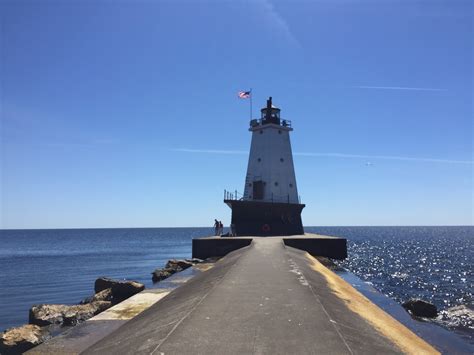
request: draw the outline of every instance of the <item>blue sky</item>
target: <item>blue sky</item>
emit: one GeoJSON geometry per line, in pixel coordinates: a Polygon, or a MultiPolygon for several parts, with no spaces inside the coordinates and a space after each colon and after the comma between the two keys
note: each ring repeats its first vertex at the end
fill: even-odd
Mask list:
{"type": "Polygon", "coordinates": [[[224,189],[242,191],[250,143],[248,100],[237,100],[237,91],[253,88],[254,116],[270,95],[282,110],[282,116],[293,121],[292,143],[299,193],[307,206],[303,213],[304,225],[464,225],[473,223],[473,1],[336,0],[308,1],[257,0],[253,1],[5,1],[1,1],[1,226],[7,228],[210,226],[216,217],[228,225],[231,211],[222,201],[224,189]]]}

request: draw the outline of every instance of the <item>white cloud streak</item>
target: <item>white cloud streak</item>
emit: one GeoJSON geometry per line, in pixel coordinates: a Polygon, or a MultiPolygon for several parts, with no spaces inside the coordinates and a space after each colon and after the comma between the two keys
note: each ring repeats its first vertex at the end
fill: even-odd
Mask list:
{"type": "Polygon", "coordinates": [[[181,148],[177,148],[175,149],[171,149],[171,151],[179,152],[192,153],[196,153],[217,154],[246,154],[250,153],[248,151],[236,150],[226,150],[206,149],[195,149],[181,148]]]}
{"type": "Polygon", "coordinates": [[[301,48],[301,45],[292,32],[289,26],[287,21],[277,12],[273,4],[270,0],[262,0],[258,2],[262,5],[263,13],[262,19],[268,19],[269,23],[273,28],[275,30],[281,33],[286,39],[291,44],[301,48]]]}
{"type": "Polygon", "coordinates": [[[446,89],[432,88],[412,87],[408,87],[388,86],[352,86],[352,88],[363,89],[384,90],[398,90],[419,91],[447,91],[446,89]]]}
{"type": "Polygon", "coordinates": [[[341,153],[313,153],[297,152],[293,154],[298,156],[321,157],[347,158],[363,159],[382,160],[412,161],[413,162],[426,162],[437,163],[460,164],[474,164],[473,160],[454,160],[450,159],[428,158],[409,157],[399,156],[370,155],[347,154],[341,153]]]}
{"type": "MultiPolygon", "coordinates": [[[[398,161],[421,162],[435,163],[456,164],[466,164],[470,165],[474,164],[474,161],[470,160],[456,160],[450,159],[428,158],[409,157],[399,156],[371,155],[348,154],[342,153],[326,153],[304,152],[295,152],[294,155],[297,156],[316,157],[333,158],[359,159],[372,160],[391,160],[398,161]]],[[[240,155],[249,153],[248,151],[240,150],[229,150],[207,149],[176,148],[178,149],[171,149],[171,151],[189,153],[217,154],[240,155]]]]}

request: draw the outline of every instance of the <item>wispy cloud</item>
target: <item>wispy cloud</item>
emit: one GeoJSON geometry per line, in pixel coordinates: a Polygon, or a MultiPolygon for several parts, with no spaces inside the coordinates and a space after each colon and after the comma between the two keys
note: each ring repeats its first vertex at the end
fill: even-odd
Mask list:
{"type": "Polygon", "coordinates": [[[288,23],[282,16],[275,8],[273,4],[270,0],[261,0],[257,2],[261,5],[263,14],[262,19],[267,19],[270,26],[272,26],[272,29],[281,34],[289,43],[298,47],[302,47],[292,32],[288,23]]]}
{"type": "Polygon", "coordinates": [[[384,90],[399,90],[420,91],[448,91],[445,89],[435,88],[415,87],[409,87],[389,86],[351,86],[351,88],[363,89],[384,90]]]}
{"type": "Polygon", "coordinates": [[[196,153],[217,154],[248,154],[248,151],[238,150],[227,150],[207,149],[198,149],[178,148],[169,149],[172,151],[190,153],[196,153]]]}
{"type": "MultiPolygon", "coordinates": [[[[399,161],[422,162],[436,163],[455,164],[474,164],[474,161],[470,160],[441,159],[439,158],[412,157],[400,156],[370,155],[349,154],[341,153],[328,153],[306,152],[294,152],[295,156],[319,157],[336,158],[375,160],[390,160],[399,161]]],[[[188,153],[220,154],[248,154],[248,151],[240,150],[230,150],[208,149],[175,148],[170,150],[172,151],[188,153]]]]}
{"type": "Polygon", "coordinates": [[[395,160],[402,161],[425,162],[439,163],[458,164],[474,164],[473,160],[460,160],[446,159],[432,158],[416,157],[396,156],[374,155],[360,155],[356,154],[334,153],[317,153],[299,152],[295,152],[294,155],[302,156],[319,157],[349,158],[363,159],[380,160],[395,160]]]}

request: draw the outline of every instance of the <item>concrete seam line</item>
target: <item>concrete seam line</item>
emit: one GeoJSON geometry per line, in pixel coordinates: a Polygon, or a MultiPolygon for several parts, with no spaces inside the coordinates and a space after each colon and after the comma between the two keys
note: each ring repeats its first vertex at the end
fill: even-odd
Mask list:
{"type": "Polygon", "coordinates": [[[312,286],[310,284],[309,286],[310,290],[313,295],[317,300],[317,301],[321,306],[328,319],[345,345],[350,353],[353,354],[354,354],[352,350],[348,344],[340,331],[334,322],[334,321],[330,316],[326,309],[319,298],[315,293],[312,286]]]}
{"type": "Polygon", "coordinates": [[[232,264],[228,269],[222,276],[219,281],[214,284],[211,288],[192,309],[183,316],[175,325],[170,331],[160,342],[150,354],[151,355],[155,354],[155,353],[160,347],[171,335],[184,320],[191,315],[191,314],[218,285],[221,284],[227,274],[238,262],[240,258],[240,256],[237,261],[232,264]]]}
{"type": "MultiPolygon", "coordinates": [[[[350,354],[354,354],[352,350],[348,344],[340,331],[329,314],[318,296],[314,291],[313,287],[308,282],[308,286],[312,294],[317,301],[320,305],[327,317],[329,321],[337,333],[348,350],[350,354]]],[[[305,279],[307,278],[304,275],[303,271],[299,270],[305,279]]],[[[285,250],[287,246],[283,243],[285,250]]]]}

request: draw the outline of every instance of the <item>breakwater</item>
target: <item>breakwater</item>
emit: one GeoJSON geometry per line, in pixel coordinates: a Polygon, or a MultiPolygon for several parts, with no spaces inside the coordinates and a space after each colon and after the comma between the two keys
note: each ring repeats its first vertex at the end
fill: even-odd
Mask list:
{"type": "MultiPolygon", "coordinates": [[[[3,286],[0,292],[0,330],[28,322],[28,310],[35,303],[75,304],[89,295],[95,279],[100,275],[137,280],[150,288],[154,287],[149,273],[156,268],[164,266],[167,260],[173,258],[190,258],[192,239],[211,234],[211,228],[149,228],[143,229],[99,229],[0,231],[0,266],[2,270],[0,277],[3,286]]],[[[453,306],[473,304],[469,294],[474,288],[472,284],[474,227],[306,227],[307,231],[347,237],[348,241],[349,258],[341,264],[399,303],[409,298],[426,298],[426,291],[441,312],[453,306]],[[436,262],[444,266],[431,273],[419,271],[416,261],[424,258],[426,267],[436,262]],[[426,285],[437,284],[436,290],[427,290],[426,285]]],[[[451,330],[469,337],[469,328],[456,326],[456,322],[451,330]]],[[[450,325],[457,317],[446,320],[450,325]]]]}
{"type": "Polygon", "coordinates": [[[251,245],[232,252],[219,261],[212,269],[192,279],[106,337],[85,350],[84,354],[113,353],[239,353],[391,353],[438,353],[435,349],[373,304],[306,252],[285,246],[281,238],[254,238],[251,245]]]}

